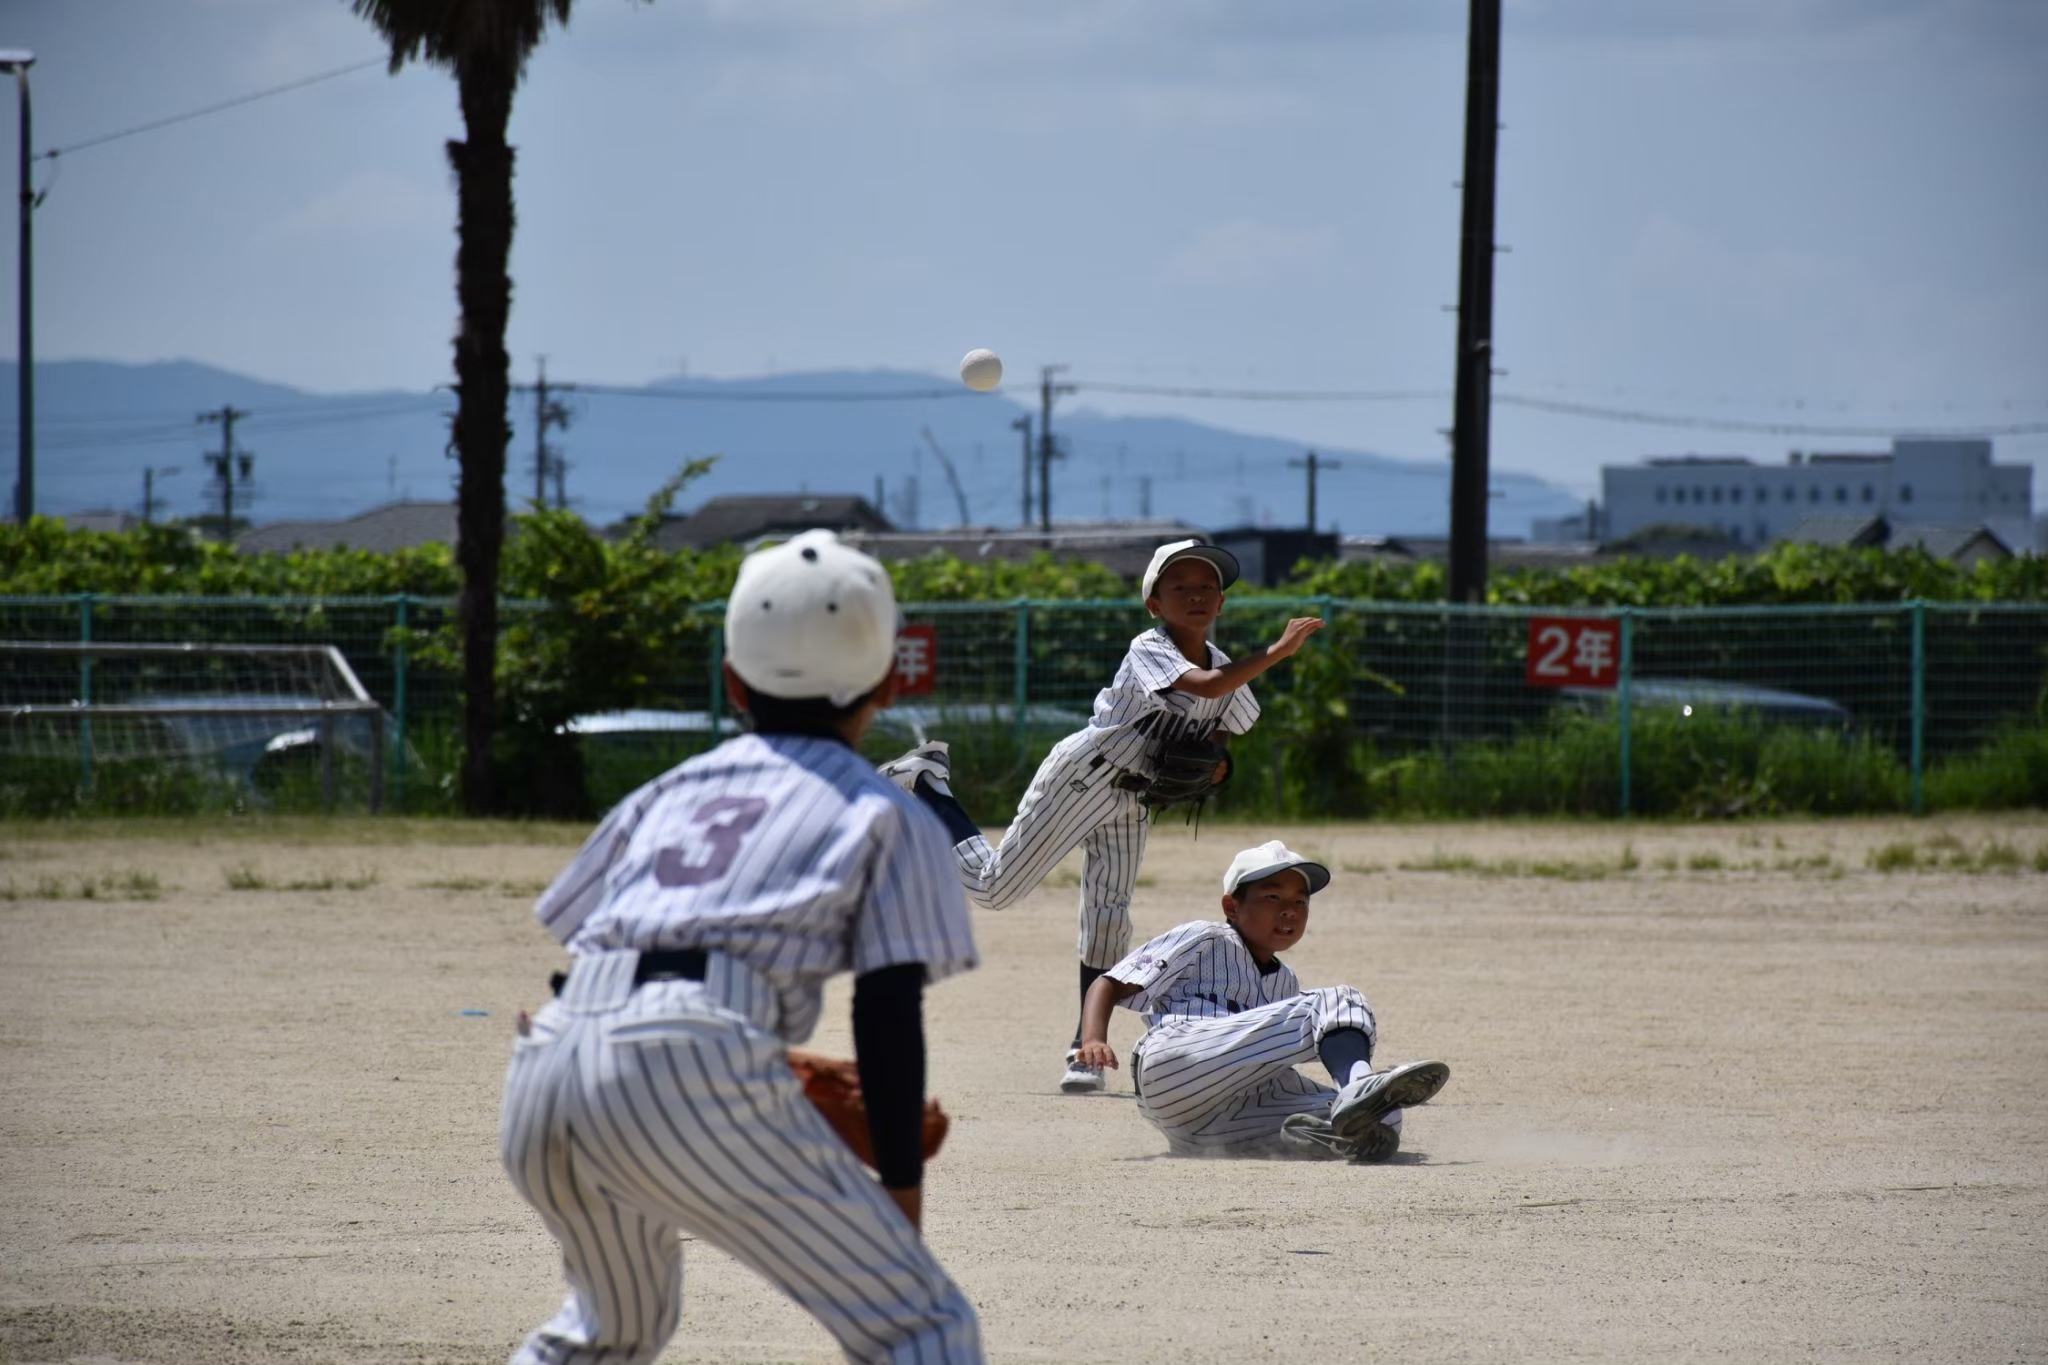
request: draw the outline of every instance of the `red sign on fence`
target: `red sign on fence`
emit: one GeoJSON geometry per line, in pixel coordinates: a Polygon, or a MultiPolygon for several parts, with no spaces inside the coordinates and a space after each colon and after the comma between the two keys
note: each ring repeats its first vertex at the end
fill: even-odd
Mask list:
{"type": "Polygon", "coordinates": [[[906,625],[901,628],[896,638],[896,692],[898,696],[928,695],[934,691],[936,680],[936,627],[931,625],[906,625]]]}
{"type": "Polygon", "coordinates": [[[1610,618],[1534,617],[1529,622],[1526,680],[1529,686],[1611,688],[1616,686],[1620,661],[1620,622],[1610,618]]]}

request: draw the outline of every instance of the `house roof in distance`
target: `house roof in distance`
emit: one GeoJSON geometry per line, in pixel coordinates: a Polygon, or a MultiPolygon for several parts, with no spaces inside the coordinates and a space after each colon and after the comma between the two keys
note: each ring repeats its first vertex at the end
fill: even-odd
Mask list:
{"type": "Polygon", "coordinates": [[[726,495],[714,497],[687,514],[666,519],[654,535],[654,543],[663,550],[700,549],[723,544],[745,545],[765,537],[793,534],[812,529],[883,531],[893,529],[887,519],[864,497],[852,494],[786,494],[726,495]]]}
{"type": "Polygon", "coordinates": [[[1916,546],[1937,559],[1960,560],[1970,556],[1997,559],[2010,559],[2016,551],[1987,525],[1913,525],[1895,527],[1889,545],[1893,548],[1916,546]]]}
{"type": "Polygon", "coordinates": [[[454,544],[456,540],[456,506],[455,502],[398,501],[344,519],[282,521],[253,528],[236,538],[236,548],[246,553],[288,553],[293,551],[346,548],[382,553],[430,544],[454,544]]]}
{"type": "Polygon", "coordinates": [[[885,561],[915,558],[937,551],[962,560],[996,559],[1021,563],[1044,551],[1061,560],[1097,563],[1122,576],[1137,578],[1160,544],[1193,537],[1208,538],[1205,530],[1175,521],[1083,522],[1055,520],[1049,533],[1030,528],[961,527],[944,529],[847,533],[846,542],[885,561]]]}
{"type": "Polygon", "coordinates": [[[143,524],[141,517],[125,511],[112,509],[91,509],[63,515],[61,519],[70,530],[105,532],[125,532],[143,524]]]}
{"type": "Polygon", "coordinates": [[[1891,534],[1891,526],[1881,514],[1851,515],[1823,515],[1805,516],[1786,532],[1783,539],[1800,543],[1861,548],[1885,546],[1891,534]]]}

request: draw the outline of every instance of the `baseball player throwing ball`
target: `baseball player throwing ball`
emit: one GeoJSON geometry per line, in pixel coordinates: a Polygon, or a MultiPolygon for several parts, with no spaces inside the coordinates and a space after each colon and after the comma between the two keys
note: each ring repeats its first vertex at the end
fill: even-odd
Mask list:
{"type": "Polygon", "coordinates": [[[1223,880],[1225,920],[1188,922],[1155,937],[1109,969],[1089,991],[1084,1010],[1082,1059],[1094,1065],[1117,1065],[1105,1037],[1116,1004],[1144,1014],[1149,1028],[1132,1052],[1132,1078],[1142,1115],[1166,1136],[1171,1152],[1184,1155],[1328,1155],[1364,1162],[1385,1161],[1399,1148],[1402,1110],[1429,1101],[1449,1079],[1449,1067],[1438,1061],[1415,1062],[1375,1072],[1369,1064],[1377,1036],[1375,1016],[1363,994],[1348,985],[1305,991],[1277,955],[1299,942],[1308,924],[1311,895],[1328,885],[1330,872],[1275,840],[1235,855],[1223,880]],[[1304,1076],[1296,1067],[1321,1060],[1335,1088],[1304,1076]]]}
{"type": "Polygon", "coordinates": [[[569,1296],[512,1357],[523,1365],[622,1365],[653,1360],[678,1327],[684,1231],[750,1265],[814,1316],[855,1362],[981,1362],[976,1313],[919,1238],[925,1055],[921,994],[925,985],[976,965],[970,925],[946,831],[927,809],[882,778],[852,747],[891,694],[897,609],[885,570],[825,532],[811,532],[745,559],[727,607],[725,687],[753,730],[679,766],[625,798],[536,905],[537,917],[573,956],[558,994],[516,1043],[506,1082],[500,1142],[509,1177],[560,1245],[569,1296]],[[853,1032],[879,1184],[804,1097],[784,1053],[814,1030],[827,978],[854,973],[853,1032]]]}
{"type": "MultiPolygon", "coordinates": [[[[1089,726],[1057,744],[1036,772],[999,846],[992,846],[949,789],[950,761],[946,742],[929,741],[880,769],[929,804],[947,824],[969,896],[991,909],[1004,909],[1032,891],[1077,845],[1084,850],[1078,940],[1080,998],[1084,1001],[1094,980],[1127,952],[1132,934],[1130,910],[1153,808],[1169,800],[1198,799],[1228,777],[1228,737],[1247,733],[1261,712],[1247,683],[1294,654],[1323,623],[1318,617],[1291,620],[1273,645],[1234,662],[1208,639],[1239,569],[1235,556],[1216,546],[1188,539],[1158,547],[1141,582],[1142,602],[1157,624],[1134,638],[1110,685],[1098,694],[1089,726]],[[1191,786],[1167,783],[1167,773],[1191,768],[1197,773],[1191,786]]],[[[1103,1090],[1103,1065],[1083,1058],[1078,1021],[1060,1085],[1069,1094],[1103,1090]]]]}

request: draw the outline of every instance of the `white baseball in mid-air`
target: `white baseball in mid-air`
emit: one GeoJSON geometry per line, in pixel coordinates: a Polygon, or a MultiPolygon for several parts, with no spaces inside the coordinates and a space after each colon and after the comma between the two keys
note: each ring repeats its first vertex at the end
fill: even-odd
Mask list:
{"type": "Polygon", "coordinates": [[[993,351],[983,348],[978,348],[969,351],[960,361],[960,378],[967,387],[976,391],[985,392],[995,389],[1001,382],[1003,371],[1002,361],[993,351]]]}

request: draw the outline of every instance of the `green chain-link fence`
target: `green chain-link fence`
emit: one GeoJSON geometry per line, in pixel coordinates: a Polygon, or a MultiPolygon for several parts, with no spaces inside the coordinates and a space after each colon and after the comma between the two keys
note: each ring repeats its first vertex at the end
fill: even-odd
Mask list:
{"type": "MultiPolygon", "coordinates": [[[[1265,708],[1261,725],[1237,745],[1239,777],[1217,802],[1217,812],[1305,817],[1410,813],[1843,811],[2041,804],[2048,794],[2048,603],[1901,603],[1763,608],[1552,610],[1312,599],[1233,599],[1216,632],[1219,645],[1236,656],[1265,645],[1291,615],[1320,614],[1330,623],[1301,654],[1253,685],[1265,708]]],[[[1080,724],[1146,618],[1130,601],[905,604],[909,693],[873,740],[877,753],[925,735],[953,740],[969,804],[998,824],[1047,747],[1080,724]]],[[[0,640],[337,645],[401,736],[388,778],[392,809],[429,809],[446,800],[459,716],[459,680],[444,664],[453,600],[416,598],[256,599],[88,597],[0,598],[0,640]]],[[[717,679],[721,605],[701,604],[666,675],[650,678],[635,701],[650,712],[587,737],[589,797],[596,807],[733,727],[717,679]]],[[[507,602],[503,619],[546,631],[549,606],[507,602]]],[[[0,676],[0,716],[22,700],[23,679],[0,676]]],[[[15,759],[0,736],[0,778],[15,759]]]]}

